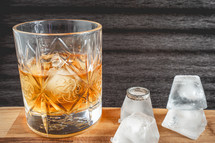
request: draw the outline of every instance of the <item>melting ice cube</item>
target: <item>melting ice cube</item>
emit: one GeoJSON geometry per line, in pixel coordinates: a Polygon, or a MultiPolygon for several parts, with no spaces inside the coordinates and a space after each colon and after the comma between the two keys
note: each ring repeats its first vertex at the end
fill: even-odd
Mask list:
{"type": "Polygon", "coordinates": [[[159,134],[155,119],[152,117],[145,114],[141,112],[136,112],[125,118],[121,123],[113,138],[111,139],[112,143],[157,143],[159,139],[159,134]]]}
{"type": "Polygon", "coordinates": [[[146,114],[147,115],[154,117],[152,106],[151,100],[150,97],[150,93],[148,89],[141,87],[132,87],[127,90],[127,94],[123,103],[121,110],[121,116],[119,122],[120,122],[125,118],[135,112],[141,112],[146,114]]]}
{"type": "Polygon", "coordinates": [[[197,139],[200,135],[205,129],[206,124],[207,126],[207,121],[203,110],[175,110],[171,109],[173,110],[169,110],[162,124],[162,126],[179,133],[189,138],[193,139],[197,139]]]}
{"type": "Polygon", "coordinates": [[[169,98],[167,105],[167,108],[170,109],[203,109],[207,108],[207,105],[205,95],[201,82],[200,77],[195,75],[176,75],[174,79],[170,93],[169,98]]]}

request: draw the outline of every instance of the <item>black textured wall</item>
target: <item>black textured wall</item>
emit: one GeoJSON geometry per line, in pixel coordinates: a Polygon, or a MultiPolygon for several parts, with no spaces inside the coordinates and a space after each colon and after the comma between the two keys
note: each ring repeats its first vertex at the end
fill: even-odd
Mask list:
{"type": "Polygon", "coordinates": [[[18,106],[23,105],[14,44],[11,27],[15,24],[26,21],[44,19],[66,18],[73,19],[86,19],[96,21],[103,25],[103,106],[121,106],[124,98],[126,89],[132,86],[141,86],[150,88],[153,107],[165,107],[167,102],[168,96],[174,76],[178,74],[195,74],[201,77],[207,98],[208,104],[208,109],[215,109],[215,62],[215,3],[211,0],[161,0],[118,0],[114,1],[104,0],[80,0],[75,1],[67,0],[6,0],[2,0],[0,7],[0,88],[0,106],[18,106]]]}

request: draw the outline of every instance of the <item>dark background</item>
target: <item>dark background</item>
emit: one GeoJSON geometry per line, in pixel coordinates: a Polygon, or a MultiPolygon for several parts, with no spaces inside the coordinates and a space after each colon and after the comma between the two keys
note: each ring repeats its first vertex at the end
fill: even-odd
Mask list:
{"type": "Polygon", "coordinates": [[[215,2],[211,0],[149,0],[117,0],[113,1],[105,0],[78,0],[74,1],[68,0],[2,0],[0,7],[0,97],[0,106],[22,106],[23,104],[20,85],[12,31],[12,26],[21,22],[34,20],[60,18],[77,19],[84,19],[96,21],[103,25],[103,106],[110,106],[117,107],[121,106],[125,96],[127,88],[134,86],[140,86],[147,87],[151,92],[151,96],[153,107],[165,108],[173,79],[175,75],[182,74],[194,74],[200,76],[205,90],[208,104],[208,109],[215,109],[215,62],[215,2]]]}

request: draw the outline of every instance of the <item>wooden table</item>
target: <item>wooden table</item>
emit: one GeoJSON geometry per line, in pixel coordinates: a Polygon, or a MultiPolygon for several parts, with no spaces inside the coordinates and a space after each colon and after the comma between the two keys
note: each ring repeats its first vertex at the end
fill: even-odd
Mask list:
{"type": "MultiPolygon", "coordinates": [[[[105,143],[110,142],[110,138],[113,137],[119,125],[118,121],[120,113],[120,108],[103,108],[103,112],[102,117],[98,123],[86,132],[80,135],[74,137],[59,139],[52,139],[41,137],[31,131],[26,124],[24,109],[23,107],[0,107],[0,142],[6,143],[15,142],[21,142],[25,143],[34,142],[46,142],[50,143],[61,142],[79,142],[84,143],[82,142],[93,143],[105,143]]],[[[215,143],[215,110],[205,110],[206,117],[208,122],[206,129],[196,141],[187,138],[181,135],[167,129],[161,126],[161,124],[167,112],[167,109],[154,109],[154,112],[158,127],[160,134],[160,138],[159,142],[162,143],[185,143],[183,142],[189,143],[200,142],[215,143]]]]}

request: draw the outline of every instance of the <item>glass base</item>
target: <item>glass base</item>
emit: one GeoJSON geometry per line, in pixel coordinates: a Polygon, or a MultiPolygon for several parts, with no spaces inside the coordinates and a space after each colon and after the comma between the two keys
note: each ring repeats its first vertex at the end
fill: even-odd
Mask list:
{"type": "Polygon", "coordinates": [[[77,113],[73,113],[68,115],[66,114],[58,116],[53,116],[47,115],[45,119],[40,116],[40,115],[32,113],[26,115],[27,119],[27,123],[30,129],[37,134],[45,137],[54,138],[61,138],[73,136],[80,134],[87,130],[87,129],[93,125],[100,119],[102,112],[102,106],[100,101],[99,103],[98,103],[92,107],[91,107],[86,110],[77,113]]]}

